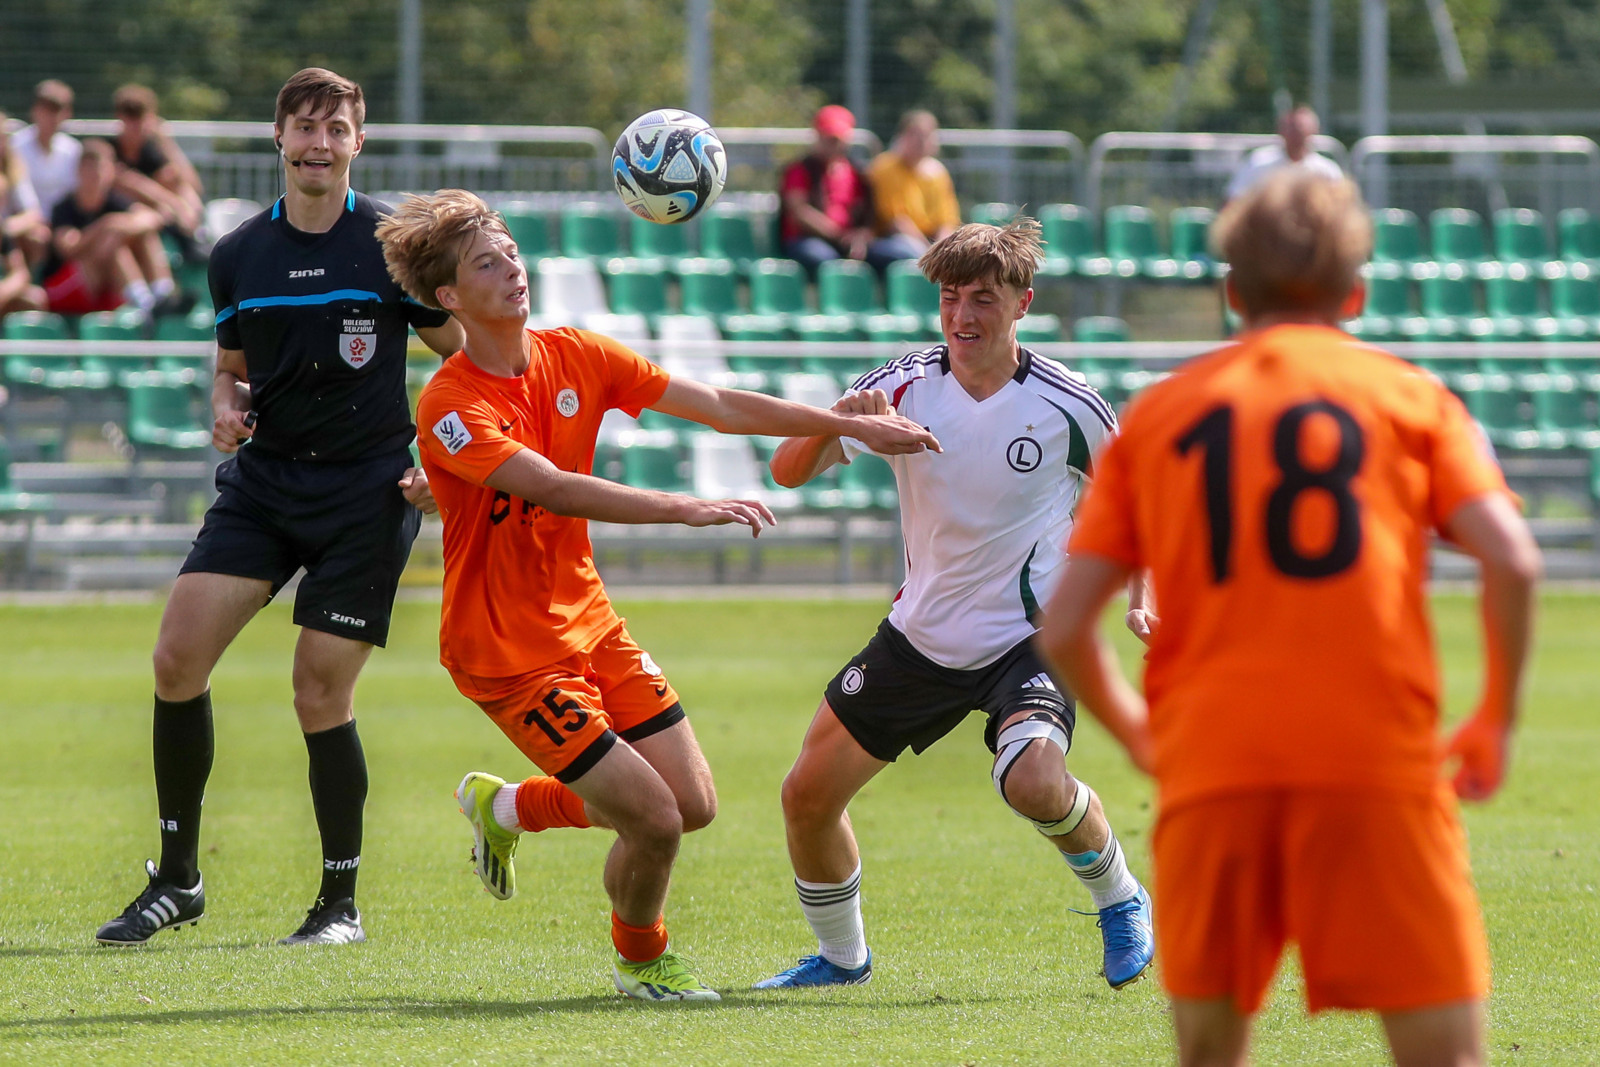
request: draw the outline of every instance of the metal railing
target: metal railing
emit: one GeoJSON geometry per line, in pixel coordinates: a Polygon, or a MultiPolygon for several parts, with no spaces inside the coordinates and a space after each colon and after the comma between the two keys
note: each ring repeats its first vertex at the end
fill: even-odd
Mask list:
{"type": "Polygon", "coordinates": [[[1485,217],[1505,207],[1535,207],[1550,221],[1564,208],[1581,207],[1600,211],[1600,145],[1587,137],[1530,135],[1369,136],[1356,142],[1350,152],[1350,170],[1372,207],[1405,207],[1424,217],[1438,206],[1469,207],[1485,217]]]}
{"type": "MultiPolygon", "coordinates": [[[[1101,135],[1090,144],[1080,202],[1095,212],[1107,205],[1125,203],[1153,206],[1215,205],[1221,202],[1229,179],[1251,150],[1281,143],[1275,134],[1125,132],[1115,131],[1101,135]],[[1110,159],[1115,153],[1142,152],[1139,158],[1124,160],[1110,159]]],[[[1314,137],[1313,147],[1348,170],[1346,149],[1342,143],[1328,135],[1314,137]]]]}

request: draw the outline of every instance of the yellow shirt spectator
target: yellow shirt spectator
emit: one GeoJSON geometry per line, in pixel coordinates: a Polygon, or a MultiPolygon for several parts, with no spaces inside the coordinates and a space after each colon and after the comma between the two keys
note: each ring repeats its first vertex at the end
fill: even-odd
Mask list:
{"type": "Polygon", "coordinates": [[[928,156],[910,166],[898,152],[891,150],[882,153],[871,163],[868,174],[872,184],[879,234],[896,233],[896,218],[908,219],[925,238],[931,240],[952,230],[960,224],[959,207],[950,174],[938,159],[928,156]]]}

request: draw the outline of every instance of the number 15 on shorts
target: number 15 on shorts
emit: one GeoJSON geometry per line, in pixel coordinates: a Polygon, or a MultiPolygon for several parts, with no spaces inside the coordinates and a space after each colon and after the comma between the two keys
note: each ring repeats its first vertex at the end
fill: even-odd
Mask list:
{"type": "Polygon", "coordinates": [[[557,688],[546,693],[541,702],[528,710],[523,717],[523,725],[538,727],[555,746],[565,745],[569,735],[579,733],[589,722],[589,713],[582,708],[576,700],[557,688]]]}

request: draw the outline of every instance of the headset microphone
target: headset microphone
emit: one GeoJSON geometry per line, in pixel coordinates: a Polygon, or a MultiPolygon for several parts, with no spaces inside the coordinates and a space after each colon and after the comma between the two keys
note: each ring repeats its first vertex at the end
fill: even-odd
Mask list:
{"type": "MultiPolygon", "coordinates": [[[[284,155],[284,150],[281,138],[275,138],[275,146],[279,152],[281,157],[284,155]]],[[[297,168],[301,167],[301,163],[299,160],[289,161],[289,164],[297,168]]]]}

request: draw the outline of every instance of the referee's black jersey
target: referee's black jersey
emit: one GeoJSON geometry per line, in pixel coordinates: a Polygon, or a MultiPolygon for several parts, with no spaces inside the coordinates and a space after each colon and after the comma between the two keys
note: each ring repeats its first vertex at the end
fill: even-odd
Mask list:
{"type": "Polygon", "coordinates": [[[244,351],[257,425],[249,448],[289,458],[323,462],[348,461],[406,448],[415,436],[405,383],[407,326],[436,327],[448,322],[448,315],[412,301],[389,277],[374,229],[386,205],[351,190],[341,219],[326,233],[304,233],[289,225],[281,199],[219,241],[210,260],[209,283],[217,313],[216,334],[219,347],[244,351]]]}

